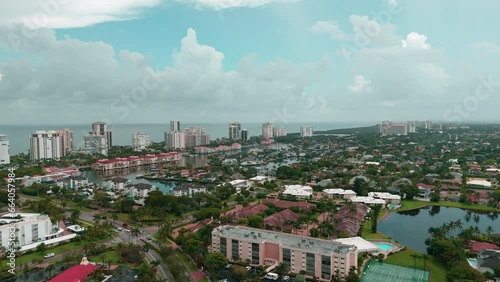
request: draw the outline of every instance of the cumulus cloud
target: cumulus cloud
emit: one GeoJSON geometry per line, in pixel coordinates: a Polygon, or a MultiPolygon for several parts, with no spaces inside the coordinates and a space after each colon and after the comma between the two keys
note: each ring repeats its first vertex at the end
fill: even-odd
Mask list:
{"type": "Polygon", "coordinates": [[[371,82],[370,80],[366,80],[363,75],[355,75],[354,78],[353,84],[348,87],[348,88],[351,92],[358,93],[371,92],[372,90],[371,86],[371,82]]]}
{"type": "Polygon", "coordinates": [[[430,44],[426,43],[427,39],[427,36],[414,32],[412,32],[407,35],[406,39],[401,40],[402,46],[404,48],[413,48],[428,49],[432,48],[430,44]]]}
{"type": "MultiPolygon", "coordinates": [[[[119,108],[127,107],[131,119],[135,114],[142,118],[166,111],[177,111],[182,108],[186,114],[210,110],[216,113],[222,112],[253,115],[253,109],[258,108],[263,112],[271,112],[275,109],[281,109],[286,106],[291,110],[302,110],[310,97],[304,97],[303,92],[321,79],[329,64],[329,57],[323,57],[314,62],[298,65],[282,60],[275,60],[263,65],[254,63],[251,55],[243,58],[234,70],[224,70],[224,54],[213,47],[198,42],[195,30],[189,29],[181,41],[179,50],[173,53],[173,65],[157,69],[151,69],[148,57],[143,54],[126,50],[116,50],[110,45],[103,42],[86,42],[67,37],[58,40],[52,29],[41,29],[25,44],[19,45],[19,51],[24,59],[13,58],[5,62],[0,61],[0,71],[2,78],[0,85],[0,93],[10,93],[1,99],[18,113],[27,113],[18,119],[33,119],[33,110],[35,106],[44,109],[44,118],[59,118],[60,110],[67,109],[68,120],[78,120],[84,115],[88,120],[90,115],[102,115],[117,119],[128,118],[119,108]],[[145,81],[154,86],[148,88],[145,97],[139,102],[130,101],[136,87],[144,85],[145,81]]],[[[0,49],[12,48],[7,39],[1,35],[0,40],[0,49]]],[[[0,33],[6,34],[20,27],[4,28],[0,33]]],[[[0,118],[7,118],[11,112],[1,111],[0,118]]]]}
{"type": "Polygon", "coordinates": [[[178,3],[187,4],[193,6],[197,9],[202,9],[207,8],[209,9],[220,10],[232,8],[239,8],[243,7],[252,8],[258,7],[273,3],[281,3],[296,2],[301,0],[177,0],[178,3]]]}
{"type": "Polygon", "coordinates": [[[151,8],[159,5],[162,0],[145,0],[141,1],[127,0],[108,0],[104,1],[94,0],[83,0],[59,1],[61,0],[47,1],[17,0],[15,1],[3,1],[0,5],[0,25],[23,24],[32,29],[44,27],[55,28],[69,28],[82,27],[112,21],[120,21],[138,18],[145,9],[151,8]]]}

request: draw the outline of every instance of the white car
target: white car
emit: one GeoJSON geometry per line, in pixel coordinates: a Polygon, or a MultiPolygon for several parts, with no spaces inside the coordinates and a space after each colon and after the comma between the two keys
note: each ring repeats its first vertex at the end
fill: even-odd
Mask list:
{"type": "Polygon", "coordinates": [[[249,271],[253,268],[250,266],[246,266],[246,270],[249,271]]]}
{"type": "Polygon", "coordinates": [[[45,255],[44,254],[44,258],[50,258],[55,256],[55,253],[49,253],[45,255]]]}
{"type": "Polygon", "coordinates": [[[286,275],[283,277],[283,281],[287,281],[290,280],[290,276],[286,275]]]}

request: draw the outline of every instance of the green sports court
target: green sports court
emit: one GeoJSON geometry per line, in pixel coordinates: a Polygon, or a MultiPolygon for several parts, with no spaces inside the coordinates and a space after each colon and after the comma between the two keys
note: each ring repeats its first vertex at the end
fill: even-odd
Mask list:
{"type": "Polygon", "coordinates": [[[360,282],[429,282],[429,272],[427,271],[404,267],[372,261],[368,265],[365,269],[360,282]]]}

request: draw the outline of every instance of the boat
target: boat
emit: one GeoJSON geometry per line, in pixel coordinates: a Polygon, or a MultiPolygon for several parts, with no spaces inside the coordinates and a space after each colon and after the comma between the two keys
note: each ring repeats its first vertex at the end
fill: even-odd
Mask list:
{"type": "Polygon", "coordinates": [[[138,174],[134,177],[137,179],[141,179],[144,178],[144,175],[142,174],[138,174]]]}

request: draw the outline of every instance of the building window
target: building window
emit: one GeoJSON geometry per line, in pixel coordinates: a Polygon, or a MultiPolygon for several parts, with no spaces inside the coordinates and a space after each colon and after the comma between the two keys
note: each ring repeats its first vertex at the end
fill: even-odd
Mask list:
{"type": "Polygon", "coordinates": [[[234,240],[233,238],[232,243],[232,257],[233,261],[235,261],[239,259],[239,244],[238,240],[234,240]]]}
{"type": "Polygon", "coordinates": [[[252,264],[259,264],[260,260],[260,245],[257,243],[252,243],[252,264]]]}
{"type": "Polygon", "coordinates": [[[283,248],[282,261],[287,267],[289,269],[290,269],[291,263],[291,253],[290,249],[283,248]]]}
{"type": "Polygon", "coordinates": [[[306,274],[311,276],[315,276],[315,254],[311,253],[307,253],[306,256],[306,274]]]}
{"type": "Polygon", "coordinates": [[[37,242],[38,240],[38,224],[32,224],[31,228],[32,230],[31,229],[32,235],[32,242],[37,242]]]}
{"type": "Polygon", "coordinates": [[[330,279],[331,277],[331,257],[327,256],[321,256],[321,275],[323,279],[330,279]]]}
{"type": "Polygon", "coordinates": [[[223,237],[220,237],[220,252],[226,256],[227,256],[227,239],[223,237]]]}

